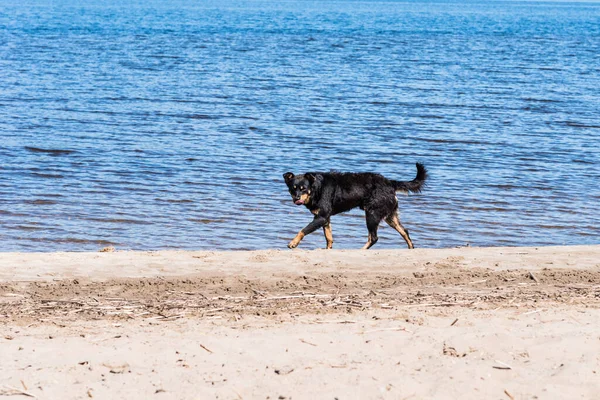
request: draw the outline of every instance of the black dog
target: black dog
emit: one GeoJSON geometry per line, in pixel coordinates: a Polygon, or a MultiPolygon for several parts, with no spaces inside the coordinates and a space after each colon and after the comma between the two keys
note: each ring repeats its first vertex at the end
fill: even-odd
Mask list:
{"type": "Polygon", "coordinates": [[[377,231],[380,223],[383,219],[403,237],[410,250],[414,247],[407,230],[401,225],[398,216],[398,204],[395,193],[399,191],[416,193],[420,192],[427,178],[427,172],[423,164],[417,163],[417,176],[411,181],[400,181],[390,180],[379,174],[371,173],[339,173],[335,172],[327,173],[312,172],[297,176],[289,171],[283,175],[295,205],[305,205],[314,215],[313,221],[300,231],[293,240],[289,242],[288,247],[295,248],[304,237],[319,228],[323,228],[327,244],[327,250],[332,248],[333,240],[330,222],[330,216],[345,212],[357,207],[365,211],[368,231],[368,240],[363,249],[368,249],[378,241],[377,231]]]}

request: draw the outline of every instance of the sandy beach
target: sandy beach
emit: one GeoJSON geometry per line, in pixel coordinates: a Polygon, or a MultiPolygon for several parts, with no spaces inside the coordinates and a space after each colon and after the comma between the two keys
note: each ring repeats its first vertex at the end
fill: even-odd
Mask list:
{"type": "Polygon", "coordinates": [[[219,252],[162,251],[158,252],[42,253],[2,253],[0,257],[0,395],[51,399],[114,398],[199,399],[336,399],[598,399],[600,388],[600,246],[526,248],[474,248],[352,251],[346,250],[219,252]]]}

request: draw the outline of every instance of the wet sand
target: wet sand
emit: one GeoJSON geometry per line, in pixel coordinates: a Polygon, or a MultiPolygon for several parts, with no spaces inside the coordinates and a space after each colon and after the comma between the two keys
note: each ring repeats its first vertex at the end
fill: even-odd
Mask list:
{"type": "Polygon", "coordinates": [[[0,259],[0,394],[44,398],[123,398],[192,399],[196,398],[255,399],[302,399],[307,398],[372,399],[462,399],[596,398],[600,390],[600,246],[525,248],[476,248],[352,251],[347,250],[224,252],[2,253],[0,259]]]}

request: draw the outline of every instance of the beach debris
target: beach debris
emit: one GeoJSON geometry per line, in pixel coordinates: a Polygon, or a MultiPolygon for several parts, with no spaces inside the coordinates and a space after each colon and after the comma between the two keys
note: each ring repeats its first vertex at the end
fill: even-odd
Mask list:
{"type": "Polygon", "coordinates": [[[470,306],[476,303],[474,302],[476,301],[466,301],[464,302],[452,302],[430,303],[419,303],[409,304],[403,305],[406,307],[441,307],[462,306],[470,306]]]}
{"type": "Polygon", "coordinates": [[[353,324],[357,323],[357,321],[349,320],[318,320],[314,323],[323,324],[331,323],[334,324],[353,324]]]}
{"type": "Polygon", "coordinates": [[[386,328],[371,330],[363,332],[365,334],[377,332],[390,331],[402,331],[410,333],[412,333],[413,332],[403,327],[393,327],[391,328],[386,328]]]}
{"type": "Polygon", "coordinates": [[[444,341],[443,346],[443,354],[447,356],[461,358],[466,356],[466,353],[464,353],[460,354],[454,347],[448,346],[444,341]]]}
{"type": "Polygon", "coordinates": [[[5,385],[1,387],[0,388],[0,396],[16,396],[20,395],[35,398],[37,397],[34,394],[30,393],[26,390],[22,390],[11,386],[5,385]]]}
{"type": "Polygon", "coordinates": [[[555,376],[561,372],[563,367],[566,365],[563,363],[562,363],[553,369],[557,370],[555,371],[557,372],[555,372],[550,376],[555,376]]]}
{"type": "Polygon", "coordinates": [[[529,277],[537,283],[539,283],[539,281],[537,277],[530,271],[528,273],[529,277]]]}
{"type": "Polygon", "coordinates": [[[238,392],[234,389],[231,390],[236,394],[238,399],[241,400],[243,400],[243,398],[240,394],[239,392],[238,392]]]}
{"type": "Polygon", "coordinates": [[[494,361],[498,364],[500,365],[494,365],[493,368],[496,369],[505,370],[509,370],[513,369],[511,366],[501,361],[497,360],[494,361]]]}
{"type": "Polygon", "coordinates": [[[459,318],[457,318],[449,325],[452,326],[453,326],[458,322],[459,318]]]}
{"type": "Polygon", "coordinates": [[[539,310],[535,310],[523,313],[522,315],[529,315],[545,311],[545,309],[537,309],[539,310]]]}
{"type": "Polygon", "coordinates": [[[294,371],[294,368],[289,367],[285,367],[283,368],[276,368],[274,369],[274,373],[278,375],[287,375],[294,371]]]}
{"type": "Polygon", "coordinates": [[[125,363],[121,365],[112,365],[104,363],[103,362],[102,366],[109,368],[109,372],[115,374],[122,374],[126,372],[130,372],[130,367],[128,363],[125,363]]]}
{"type": "Polygon", "coordinates": [[[299,339],[301,342],[312,346],[317,347],[317,344],[312,343],[305,340],[301,338],[302,339],[299,339]]]}
{"type": "Polygon", "coordinates": [[[111,246],[106,246],[108,247],[105,247],[99,250],[99,252],[114,252],[116,251],[115,247],[111,246]]]}
{"type": "Polygon", "coordinates": [[[472,281],[468,283],[470,284],[474,284],[483,283],[487,282],[487,279],[483,279],[483,280],[472,281]]]}
{"type": "Polygon", "coordinates": [[[514,400],[515,399],[513,395],[505,389],[504,392],[511,400],[514,400]]]}
{"type": "Polygon", "coordinates": [[[213,352],[202,344],[199,344],[200,347],[206,351],[212,354],[213,352]]]}

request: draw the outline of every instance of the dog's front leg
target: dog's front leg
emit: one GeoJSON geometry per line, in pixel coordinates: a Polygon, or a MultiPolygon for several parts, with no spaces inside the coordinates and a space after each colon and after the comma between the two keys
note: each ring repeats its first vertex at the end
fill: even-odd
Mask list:
{"type": "Polygon", "coordinates": [[[288,247],[291,249],[297,247],[301,240],[307,235],[311,233],[320,228],[324,227],[327,223],[327,218],[322,216],[316,215],[311,223],[310,223],[304,228],[299,232],[293,240],[289,242],[288,247]]]}
{"type": "Polygon", "coordinates": [[[326,249],[332,249],[333,243],[333,238],[330,220],[323,228],[324,234],[327,242],[326,249]]]}

